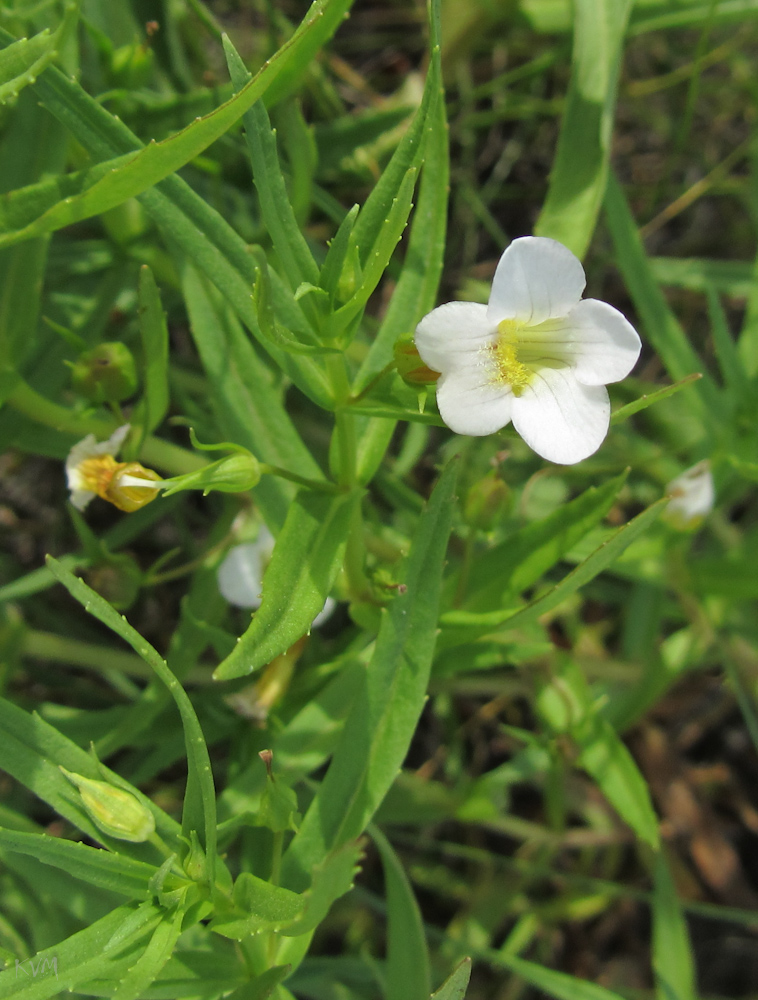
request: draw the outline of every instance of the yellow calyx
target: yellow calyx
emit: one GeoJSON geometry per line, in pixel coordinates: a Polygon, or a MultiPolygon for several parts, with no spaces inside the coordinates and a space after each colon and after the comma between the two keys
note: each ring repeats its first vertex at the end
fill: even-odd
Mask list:
{"type": "Polygon", "coordinates": [[[533,372],[518,359],[518,336],[521,326],[516,320],[503,320],[497,325],[498,336],[494,349],[496,357],[500,378],[511,387],[513,394],[518,397],[530,383],[533,377],[533,372]]]}

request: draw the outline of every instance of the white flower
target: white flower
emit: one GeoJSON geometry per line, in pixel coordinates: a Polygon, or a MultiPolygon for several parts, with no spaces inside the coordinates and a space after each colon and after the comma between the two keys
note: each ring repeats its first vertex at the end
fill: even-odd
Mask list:
{"type": "MultiPolygon", "coordinates": [[[[275,539],[267,527],[262,526],[255,541],[240,544],[231,548],[218,568],[217,575],[218,586],[223,597],[231,604],[238,607],[255,609],[260,606],[263,575],[272,555],[275,539]]],[[[332,597],[327,597],[323,608],[312,622],[312,627],[318,627],[330,617],[336,605],[332,597]]]]}
{"type": "Polygon", "coordinates": [[[712,509],[715,501],[715,489],[709,461],[704,460],[687,470],[667,485],[666,493],[671,499],[664,512],[666,519],[675,526],[684,529],[696,528],[712,509]]]}
{"type": "Polygon", "coordinates": [[[625,378],[640,355],[640,337],[621,313],[602,301],[581,298],[586,282],[581,262],[563,245],[548,238],[526,237],[514,240],[499,259],[488,305],[453,301],[434,310],[419,322],[414,339],[420,355],[427,366],[441,373],[436,392],[441,417],[455,433],[479,436],[493,433],[511,422],[528,445],[545,459],[560,464],[575,464],[595,452],[607,434],[611,408],[605,384],[625,378]]]}
{"type": "Polygon", "coordinates": [[[106,478],[109,483],[117,466],[115,458],[130,430],[130,425],[126,424],[115,430],[109,439],[98,443],[94,434],[89,434],[72,448],[66,461],[67,484],[70,491],[70,501],[78,510],[83,511],[92,499],[100,493],[101,485],[106,478]]]}

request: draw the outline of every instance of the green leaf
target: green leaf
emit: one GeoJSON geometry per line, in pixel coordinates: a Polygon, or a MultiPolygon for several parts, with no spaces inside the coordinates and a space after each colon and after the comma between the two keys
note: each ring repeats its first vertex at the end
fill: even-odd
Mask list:
{"type": "MultiPolygon", "coordinates": [[[[607,223],[615,246],[618,264],[642,322],[645,334],[660,357],[674,381],[680,381],[703,368],[703,363],[690,344],[684,331],[668,305],[657,283],[622,189],[612,172],[609,176],[604,205],[607,223]]],[[[698,384],[698,395],[691,397],[691,403],[702,415],[704,407],[709,411],[708,422],[713,421],[714,415],[721,411],[721,393],[709,375],[705,374],[698,384]]]]}
{"type": "Polygon", "coordinates": [[[219,934],[237,940],[265,931],[276,931],[288,937],[298,937],[312,931],[325,917],[333,902],[352,888],[360,847],[355,843],[350,843],[333,852],[313,870],[311,888],[301,894],[258,878],[250,873],[241,873],[235,884],[233,894],[234,912],[217,916],[210,928],[219,934]]]}
{"type": "MultiPolygon", "coordinates": [[[[95,841],[105,844],[118,853],[136,858],[152,858],[155,849],[146,845],[125,843],[108,837],[93,823],[81,802],[81,797],[60,771],[59,766],[97,780],[104,778],[91,756],[37,715],[30,715],[4,699],[0,699],[0,727],[3,737],[0,741],[0,768],[11,775],[84,833],[95,841]]],[[[148,799],[130,786],[130,790],[154,813],[157,828],[161,835],[175,841],[179,830],[178,825],[148,799]]],[[[124,782],[112,772],[103,769],[116,785],[124,782]]]]}
{"type": "Polygon", "coordinates": [[[669,869],[665,855],[661,851],[656,858],[654,874],[655,880],[653,899],[653,964],[656,980],[656,995],[659,1000],[696,1000],[694,961],[686,922],[669,869]]]}
{"type": "MultiPolygon", "coordinates": [[[[344,10],[346,0],[315,0],[305,18],[293,35],[233,97],[211,113],[194,121],[183,130],[158,143],[153,142],[125,161],[121,159],[115,164],[99,164],[83,178],[85,185],[82,190],[49,207],[22,228],[0,237],[0,247],[46,232],[50,232],[108,210],[154,186],[189,162],[225,133],[266,91],[280,73],[303,58],[304,53],[314,51],[307,35],[315,31],[320,40],[324,39],[323,19],[328,13],[330,24],[334,19],[335,8],[344,10]]],[[[10,36],[2,32],[0,40],[7,40],[10,36]]],[[[7,47],[0,54],[0,58],[9,51],[7,47]]]]}
{"type": "Polygon", "coordinates": [[[31,38],[25,38],[13,42],[0,52],[0,104],[4,104],[17,97],[21,89],[35,81],[40,72],[56,58],[59,38],[59,30],[53,33],[46,29],[31,38]]]}
{"type": "Polygon", "coordinates": [[[592,487],[542,520],[529,524],[490,550],[477,556],[472,565],[463,607],[482,612],[502,607],[505,601],[533,585],[605,517],[626,482],[627,473],[625,472],[599,487],[592,487]]]}
{"type": "MultiPolygon", "coordinates": [[[[245,325],[276,359],[277,363],[301,390],[320,405],[329,405],[330,391],[320,367],[311,360],[275,350],[261,338],[250,292],[254,279],[254,271],[247,245],[218,213],[177,176],[172,175],[140,196],[140,201],[160,228],[172,247],[176,247],[214,283],[245,325]]],[[[108,160],[142,148],[139,140],[123,123],[111,115],[77,83],[51,66],[32,88],[44,107],[74,134],[77,139],[96,160],[108,160]]],[[[0,42],[10,40],[10,36],[0,28],[0,42]]],[[[317,2],[312,6],[322,11],[324,5],[317,2]]]]}
{"type": "Polygon", "coordinates": [[[619,814],[632,828],[640,839],[656,850],[660,844],[658,824],[647,784],[631,755],[609,722],[602,716],[593,702],[581,671],[577,665],[568,659],[558,663],[555,677],[539,691],[536,703],[538,711],[553,733],[569,735],[576,743],[579,749],[577,764],[593,777],[603,793],[619,814]]]}
{"type": "Polygon", "coordinates": [[[341,567],[351,521],[351,507],[361,501],[358,493],[334,495],[301,490],[291,504],[282,530],[277,539],[272,558],[263,576],[261,605],[254,614],[252,623],[232,652],[217,668],[214,674],[215,679],[225,680],[251,673],[265,665],[310,631],[312,621],[322,609],[341,567]]]}
{"type": "Polygon", "coordinates": [[[85,609],[128,643],[148,664],[166,686],[175,702],[181,716],[184,731],[188,765],[188,779],[185,795],[182,828],[186,838],[193,829],[198,833],[205,851],[208,883],[213,887],[216,856],[216,819],[215,796],[211,765],[204,736],[190,699],[166,663],[152,646],[106,601],[52,557],[47,556],[47,564],[56,577],[85,609]]]}
{"type": "Polygon", "coordinates": [[[183,920],[186,915],[186,907],[178,906],[176,909],[166,914],[155,929],[144,951],[120,981],[118,987],[112,995],[112,1000],[139,1000],[156,978],[171,956],[182,929],[183,920]]]}
{"type": "MultiPolygon", "coordinates": [[[[418,169],[415,165],[407,170],[390,205],[387,215],[376,235],[371,252],[364,265],[359,286],[349,300],[335,312],[329,321],[329,330],[335,336],[341,334],[364,308],[382,277],[407,224],[411,209],[418,169]]],[[[351,238],[356,239],[357,224],[351,238]]]]}
{"type": "Polygon", "coordinates": [[[91,847],[84,844],[46,835],[18,832],[0,829],[0,848],[36,858],[40,862],[63,870],[88,883],[133,899],[144,899],[148,894],[148,881],[155,873],[155,867],[122,855],[91,847]]]}
{"type": "Polygon", "coordinates": [[[744,365],[730,331],[726,315],[717,292],[712,285],[708,283],[706,291],[713,341],[723,380],[729,393],[733,394],[735,402],[743,402],[751,399],[754,391],[744,365]]]}
{"type": "Polygon", "coordinates": [[[159,292],[151,270],[146,264],[140,269],[139,292],[139,309],[140,331],[143,356],[143,399],[140,404],[144,409],[139,415],[144,435],[149,434],[160,424],[168,410],[169,404],[168,369],[169,345],[168,330],[159,292]]]}
{"type": "MultiPolygon", "coordinates": [[[[243,332],[237,319],[207,279],[189,264],[183,271],[183,289],[190,319],[190,328],[209,382],[211,406],[215,412],[221,432],[227,438],[249,448],[262,461],[292,470],[312,478],[322,478],[323,474],[300,437],[284,407],[279,394],[273,386],[271,373],[243,332]]],[[[283,523],[293,495],[293,487],[272,476],[265,476],[255,489],[253,494],[263,510],[266,521],[275,529],[283,523]]]]}
{"type": "Polygon", "coordinates": [[[464,1000],[471,974],[471,958],[464,958],[440,987],[431,996],[431,1000],[464,1000]]]}
{"type": "MultiPolygon", "coordinates": [[[[449,183],[449,143],[444,100],[440,98],[434,102],[427,116],[423,146],[424,155],[418,201],[413,215],[408,246],[400,275],[384,318],[356,380],[355,389],[360,390],[391,361],[394,343],[400,336],[413,332],[418,322],[435,307],[444,259],[449,183]]],[[[441,73],[439,62],[438,10],[433,7],[431,24],[432,40],[432,56],[426,87],[441,91],[441,73]]]]}
{"type": "Polygon", "coordinates": [[[23,974],[12,968],[0,973],[0,997],[9,1000],[46,1000],[73,992],[92,993],[88,986],[97,982],[123,976],[134,961],[133,948],[158,925],[162,918],[162,910],[151,903],[143,903],[136,907],[129,904],[118,908],[80,932],[38,953],[27,962],[23,974]],[[37,975],[32,976],[31,967],[38,969],[37,975]]]}
{"type": "MultiPolygon", "coordinates": [[[[442,616],[442,624],[456,628],[455,642],[468,641],[480,635],[485,635],[505,626],[509,629],[517,627],[522,628],[534,622],[542,615],[556,607],[577,590],[611,565],[626,548],[643,533],[658,516],[668,502],[668,498],[662,498],[612,534],[586,559],[547,592],[522,608],[480,613],[461,611],[449,611],[442,616]]],[[[452,644],[453,637],[447,637],[446,645],[452,644]]]]}
{"type": "Polygon", "coordinates": [[[409,880],[396,853],[387,839],[376,827],[372,827],[370,832],[381,856],[384,875],[388,925],[385,1000],[427,1000],[431,991],[431,976],[428,950],[422,917],[409,880]]]}
{"type": "Polygon", "coordinates": [[[539,965],[515,956],[506,955],[501,951],[497,953],[499,962],[533,986],[543,991],[556,1000],[624,1000],[620,995],[603,987],[539,965]]]}
{"type": "Polygon", "coordinates": [[[668,397],[674,395],[683,389],[702,378],[701,373],[693,373],[680,381],[653,392],[644,394],[637,399],[619,408],[611,414],[611,423],[615,425],[622,422],[631,416],[668,397]]]}
{"type": "Polygon", "coordinates": [[[606,188],[618,79],[623,53],[624,35],[632,5],[631,0],[576,0],[574,7],[574,42],[572,58],[572,72],[556,155],[552,169],[547,197],[534,230],[535,234],[557,239],[582,259],[590,243],[606,188]]]}
{"type": "Polygon", "coordinates": [[[451,524],[457,461],[449,462],[418,522],[405,569],[404,589],[383,612],[375,648],[327,773],[283,860],[283,876],[291,884],[306,885],[310,871],[333,849],[360,836],[392,784],[404,760],[424,704],[436,636],[443,565],[451,524]]]}
{"type": "MultiPolygon", "coordinates": [[[[272,129],[264,103],[259,99],[243,117],[246,142],[253,169],[253,176],[264,226],[271,239],[286,279],[292,289],[297,289],[303,282],[318,283],[319,270],[300,228],[291,205],[280,166],[275,133],[272,129]]],[[[228,38],[224,36],[224,49],[229,72],[236,91],[242,90],[251,78],[244,64],[228,38]]]]}

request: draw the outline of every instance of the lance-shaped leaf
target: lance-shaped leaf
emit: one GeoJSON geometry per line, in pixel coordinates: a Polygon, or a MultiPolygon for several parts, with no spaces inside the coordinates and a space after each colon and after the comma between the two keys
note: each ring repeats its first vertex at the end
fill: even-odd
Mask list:
{"type": "Polygon", "coordinates": [[[439,989],[432,994],[431,1000],[464,1000],[471,973],[471,958],[464,958],[440,987],[439,989]]]}
{"type": "Polygon", "coordinates": [[[283,864],[283,879],[295,886],[307,885],[310,872],[331,850],[361,835],[390,787],[406,755],[424,704],[436,637],[443,564],[450,532],[457,462],[453,461],[447,466],[419,520],[406,565],[402,590],[383,613],[375,648],[331,762],[329,770],[285,856],[283,864]]]}
{"type": "MultiPolygon", "coordinates": [[[[85,184],[83,189],[45,208],[22,227],[0,236],[0,247],[46,232],[52,231],[110,209],[154,186],[189,162],[220,137],[263,95],[279,74],[290,64],[297,64],[310,49],[309,34],[315,32],[321,37],[323,16],[336,7],[344,11],[344,0],[315,0],[304,20],[292,36],[231,99],[209,114],[196,120],[180,132],[159,143],[152,142],[126,161],[121,161],[109,167],[100,165],[83,177],[85,184]]],[[[4,32],[0,36],[7,43],[11,36],[4,32]]]]}
{"type": "Polygon", "coordinates": [[[249,628],[239,639],[234,650],[218,667],[214,673],[215,679],[224,680],[248,674],[264,666],[308,632],[314,619],[322,609],[341,566],[351,522],[351,507],[361,500],[358,492],[337,495],[301,490],[292,503],[262,581],[262,600],[249,628]]]}
{"type": "Polygon", "coordinates": [[[619,555],[651,525],[668,502],[668,498],[662,498],[617,530],[590,555],[556,585],[524,607],[481,613],[462,610],[446,612],[442,618],[442,624],[451,628],[444,635],[444,645],[448,646],[470,641],[505,627],[509,629],[528,625],[538,620],[540,616],[550,611],[612,564],[619,555]]]}
{"type": "Polygon", "coordinates": [[[56,560],[48,556],[47,563],[56,577],[85,609],[128,643],[148,664],[167,687],[175,702],[181,716],[184,732],[188,765],[188,779],[185,795],[182,826],[185,837],[189,838],[191,832],[195,831],[201,839],[205,853],[206,875],[209,885],[214,886],[216,854],[216,820],[215,793],[208,749],[196,713],[188,696],[162,657],[107,601],[67,570],[56,560]]]}
{"type": "Polygon", "coordinates": [[[686,921],[664,852],[656,857],[654,872],[653,917],[653,964],[656,980],[656,1000],[696,1000],[697,995],[695,969],[690,939],[686,921]]]}

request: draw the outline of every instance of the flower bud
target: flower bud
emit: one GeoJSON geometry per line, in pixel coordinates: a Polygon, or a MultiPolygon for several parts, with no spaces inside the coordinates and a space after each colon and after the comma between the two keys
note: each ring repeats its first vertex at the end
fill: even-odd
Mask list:
{"type": "Polygon", "coordinates": [[[137,843],[146,841],[155,831],[155,821],[152,812],[144,806],[134,794],[103,781],[90,779],[60,767],[64,775],[79,789],[82,803],[93,821],[105,833],[115,838],[137,843]]]}
{"type": "Polygon", "coordinates": [[[429,368],[422,360],[412,337],[408,336],[397,339],[394,346],[394,359],[398,373],[405,382],[414,386],[427,385],[436,383],[441,374],[429,368]]]}
{"type": "Polygon", "coordinates": [[[133,512],[141,508],[156,498],[160,492],[160,488],[147,486],[147,482],[162,482],[161,478],[155,471],[145,468],[138,462],[118,463],[118,464],[107,486],[100,495],[119,509],[126,512],[133,512]]]}
{"type": "Polygon", "coordinates": [[[492,530],[499,521],[506,516],[510,509],[512,502],[511,490],[505,482],[493,471],[477,482],[473,484],[469,490],[464,503],[464,519],[471,526],[486,531],[492,530]]]}
{"type": "Polygon", "coordinates": [[[71,377],[74,390],[86,399],[94,403],[119,402],[133,395],[137,388],[138,382],[134,358],[127,346],[119,342],[107,342],[81,354],[72,368],[71,377]]]}
{"type": "Polygon", "coordinates": [[[257,485],[261,478],[260,463],[250,452],[241,449],[233,454],[212,463],[194,472],[165,480],[165,496],[182,490],[201,489],[205,495],[214,490],[233,493],[248,491],[257,485]]]}
{"type": "Polygon", "coordinates": [[[709,460],[704,460],[687,470],[667,485],[666,494],[671,498],[663,513],[663,518],[671,525],[680,531],[689,531],[697,529],[714,506],[715,498],[715,488],[709,460]]]}

